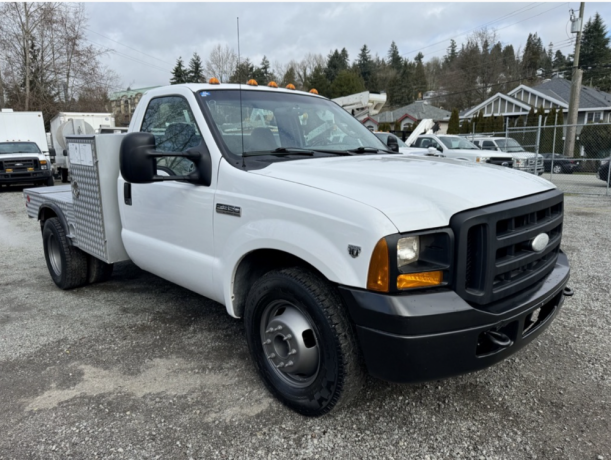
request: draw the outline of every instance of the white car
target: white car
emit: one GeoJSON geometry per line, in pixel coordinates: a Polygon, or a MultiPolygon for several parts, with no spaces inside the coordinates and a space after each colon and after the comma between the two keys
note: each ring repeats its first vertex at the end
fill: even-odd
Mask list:
{"type": "Polygon", "coordinates": [[[455,135],[440,135],[426,134],[418,137],[414,143],[414,147],[427,148],[433,147],[443,154],[444,157],[455,159],[480,163],[484,163],[513,168],[513,156],[507,153],[497,152],[492,153],[484,152],[477,146],[463,137],[455,135]]]}
{"type": "Polygon", "coordinates": [[[483,150],[488,150],[492,151],[510,153],[514,158],[514,168],[523,171],[533,174],[541,175],[544,171],[544,160],[543,155],[527,152],[515,139],[504,137],[479,137],[471,141],[483,150]]]}

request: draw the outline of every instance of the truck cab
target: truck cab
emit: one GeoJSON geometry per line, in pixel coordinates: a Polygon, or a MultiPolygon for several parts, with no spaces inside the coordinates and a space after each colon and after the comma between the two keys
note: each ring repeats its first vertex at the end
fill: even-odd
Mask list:
{"type": "Polygon", "coordinates": [[[492,154],[488,152],[482,152],[479,147],[463,137],[455,135],[442,135],[426,134],[418,136],[413,145],[415,147],[436,149],[446,157],[471,162],[492,164],[512,168],[514,161],[511,154],[501,153],[496,152],[492,154]]]}
{"type": "Polygon", "coordinates": [[[481,149],[496,152],[503,152],[511,154],[514,159],[514,168],[523,171],[533,174],[542,175],[544,171],[544,160],[543,155],[528,152],[521,146],[519,142],[512,138],[502,137],[494,137],[485,136],[472,139],[472,142],[481,149]]]}

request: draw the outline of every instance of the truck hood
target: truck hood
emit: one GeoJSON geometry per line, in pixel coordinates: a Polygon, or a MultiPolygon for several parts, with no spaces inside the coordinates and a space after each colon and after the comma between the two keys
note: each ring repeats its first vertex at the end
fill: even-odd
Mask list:
{"type": "Polygon", "coordinates": [[[25,158],[30,158],[35,157],[39,159],[40,160],[46,159],[44,154],[40,153],[4,153],[0,154],[0,160],[14,159],[25,158]]]}
{"type": "Polygon", "coordinates": [[[362,156],[307,159],[274,163],[262,169],[251,171],[252,173],[301,184],[346,197],[378,209],[390,219],[400,232],[405,232],[447,226],[452,216],[458,212],[537,193],[556,188],[552,183],[533,175],[502,167],[441,158],[400,155],[370,155],[362,156]]]}

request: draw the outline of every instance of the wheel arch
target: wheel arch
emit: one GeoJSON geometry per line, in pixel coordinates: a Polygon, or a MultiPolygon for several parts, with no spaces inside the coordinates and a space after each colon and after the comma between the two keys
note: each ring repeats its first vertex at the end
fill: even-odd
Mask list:
{"type": "Polygon", "coordinates": [[[262,276],[266,273],[272,270],[297,266],[307,268],[322,278],[327,279],[323,273],[310,263],[299,257],[282,250],[265,248],[267,249],[256,249],[246,254],[237,264],[232,282],[232,304],[233,316],[238,317],[243,317],[246,298],[252,285],[262,276]]]}
{"type": "MultiPolygon", "coordinates": [[[[70,235],[70,228],[67,220],[64,213],[59,206],[53,203],[43,203],[40,207],[38,213],[38,219],[40,224],[41,232],[43,230],[45,222],[49,219],[54,217],[58,218],[64,229],[66,235],[70,235]]],[[[71,246],[72,244],[72,238],[68,236],[68,241],[71,246]]]]}

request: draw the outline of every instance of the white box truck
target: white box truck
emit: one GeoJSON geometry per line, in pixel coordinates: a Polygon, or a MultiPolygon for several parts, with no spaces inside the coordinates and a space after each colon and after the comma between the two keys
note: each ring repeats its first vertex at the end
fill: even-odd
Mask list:
{"type": "Polygon", "coordinates": [[[77,134],[92,134],[99,133],[109,128],[115,128],[115,117],[110,113],[59,112],[50,122],[50,130],[52,145],[57,153],[55,164],[55,168],[64,183],[68,182],[70,162],[68,156],[66,141],[66,136],[77,134]]]}
{"type": "Polygon", "coordinates": [[[10,109],[1,109],[0,114],[0,186],[12,184],[31,183],[50,186],[54,185],[51,161],[51,157],[55,155],[54,151],[48,147],[42,112],[17,112],[10,109]]]}
{"type": "Polygon", "coordinates": [[[53,281],[64,290],[109,279],[114,262],[129,260],[145,270],[223,304],[231,316],[242,319],[254,364],[267,388],[286,405],[305,415],[320,416],[353,397],[362,385],[365,372],[382,379],[406,383],[433,380],[485,368],[507,358],[542,334],[558,315],[569,290],[569,261],[560,248],[563,224],[563,195],[550,181],[505,167],[441,158],[396,154],[338,105],[320,96],[295,90],[230,84],[186,84],[158,88],[147,92],[137,106],[127,134],[76,136],[67,139],[73,183],[51,189],[25,189],[27,215],[40,221],[46,263],[53,281]],[[262,125],[247,123],[249,115],[263,111],[262,125]]]}

